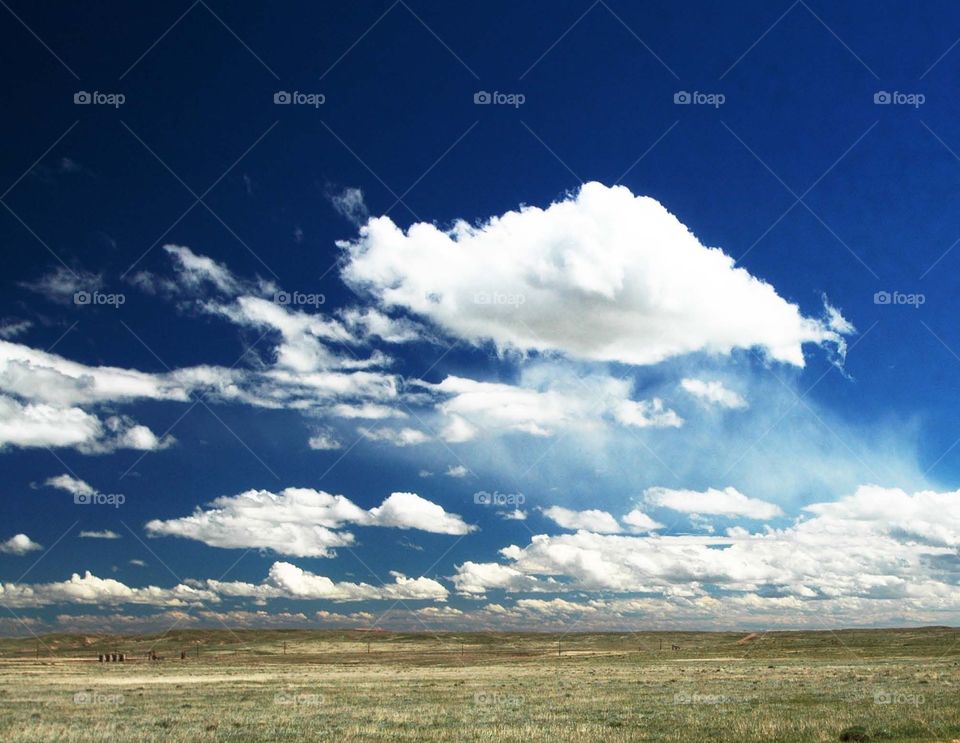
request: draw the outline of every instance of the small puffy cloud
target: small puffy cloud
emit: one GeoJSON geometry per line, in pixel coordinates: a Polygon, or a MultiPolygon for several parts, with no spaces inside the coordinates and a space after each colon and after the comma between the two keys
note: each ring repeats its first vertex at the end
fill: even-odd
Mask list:
{"type": "Polygon", "coordinates": [[[430,436],[420,430],[407,427],[399,429],[386,427],[372,428],[361,427],[357,430],[367,439],[374,441],[390,443],[398,447],[404,447],[422,444],[430,440],[430,436]]]}
{"type": "Polygon", "coordinates": [[[113,540],[122,538],[121,536],[111,530],[92,531],[84,530],[79,533],[79,538],[113,540]]]}
{"type": "Polygon", "coordinates": [[[461,535],[474,531],[477,527],[467,525],[459,515],[446,512],[441,506],[412,493],[397,492],[390,495],[381,506],[370,509],[372,519],[369,523],[374,525],[394,527],[404,529],[417,529],[435,533],[461,535]]]}
{"type": "Polygon", "coordinates": [[[461,465],[454,466],[449,466],[445,474],[449,477],[456,478],[463,478],[469,476],[469,470],[465,466],[461,465]]]}
{"type": "Polygon", "coordinates": [[[748,407],[746,400],[739,394],[725,387],[722,382],[714,380],[708,381],[692,378],[683,378],[680,386],[687,392],[705,404],[712,405],[727,409],[743,409],[748,407]]]}
{"type": "Polygon", "coordinates": [[[74,495],[83,496],[91,496],[97,493],[97,490],[84,481],[67,474],[57,476],[48,478],[45,483],[48,486],[63,490],[74,495]]]}
{"type": "Polygon", "coordinates": [[[354,545],[355,535],[340,528],[349,525],[389,527],[404,529],[415,529],[442,534],[466,534],[475,528],[466,524],[459,515],[446,512],[442,507],[413,493],[393,493],[379,506],[366,511],[345,497],[307,488],[287,488],[277,494],[262,490],[250,490],[237,495],[217,498],[205,509],[199,508],[191,515],[174,519],[149,521],[145,527],[148,534],[185,537],[216,547],[270,549],[280,554],[304,557],[332,557],[336,548],[354,545]]]}
{"type": "Polygon", "coordinates": [[[783,511],[777,505],[758,499],[747,497],[731,486],[721,490],[711,488],[703,492],[655,487],[644,491],[644,499],[650,505],[667,508],[679,512],[703,515],[715,515],[729,517],[743,517],[760,520],[772,519],[783,515],[783,511]]]}
{"type": "Polygon", "coordinates": [[[606,533],[618,533],[623,530],[620,525],[612,515],[605,511],[594,509],[578,511],[556,506],[551,506],[542,510],[543,514],[565,529],[579,530],[581,529],[593,532],[606,533]]]}
{"type": "Polygon", "coordinates": [[[42,545],[39,544],[30,539],[26,534],[19,533],[5,541],[0,543],[0,553],[16,555],[22,555],[42,549],[42,545]]]}
{"type": "Polygon", "coordinates": [[[847,327],[835,317],[825,320],[804,316],[796,305],[784,300],[771,285],[753,276],[720,249],[705,246],[672,214],[653,198],[633,195],[625,186],[608,187],[594,182],[544,209],[527,205],[475,226],[461,220],[445,231],[430,223],[415,223],[404,232],[387,216],[367,220],[356,239],[339,243],[346,255],[341,277],[354,289],[372,294],[383,308],[400,308],[427,318],[452,335],[478,344],[491,339],[500,350],[559,351],[582,359],[643,365],[694,352],[726,354],[735,349],[761,348],[771,359],[803,367],[803,344],[830,344],[842,351],[847,327]]]}
{"type": "Polygon", "coordinates": [[[649,532],[664,528],[664,525],[656,521],[639,509],[634,509],[622,517],[623,524],[626,524],[631,532],[638,533],[649,532]]]}
{"type": "Polygon", "coordinates": [[[517,592],[540,590],[540,583],[537,579],[514,568],[496,563],[480,563],[468,561],[461,565],[456,567],[456,574],[451,578],[458,592],[466,594],[482,594],[491,589],[500,589],[517,592]]]}
{"type": "Polygon", "coordinates": [[[131,559],[128,564],[135,566],[140,567],[144,567],[148,564],[146,562],[140,559],[131,559]]]}
{"type": "Polygon", "coordinates": [[[664,408],[663,402],[658,397],[648,401],[642,401],[624,400],[616,404],[613,410],[613,416],[622,425],[642,428],[653,427],[669,427],[678,428],[683,425],[683,419],[672,410],[664,408]]]}
{"type": "Polygon", "coordinates": [[[506,520],[510,520],[523,521],[527,519],[528,515],[526,511],[519,508],[517,508],[511,511],[497,511],[497,515],[506,520]]]}
{"type": "Polygon", "coordinates": [[[342,444],[331,431],[320,431],[308,439],[308,446],[314,450],[337,450],[342,448],[342,444]]]}

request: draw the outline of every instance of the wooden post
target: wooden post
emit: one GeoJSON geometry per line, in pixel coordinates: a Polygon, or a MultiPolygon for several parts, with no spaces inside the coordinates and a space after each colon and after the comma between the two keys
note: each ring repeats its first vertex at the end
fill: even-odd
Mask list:
{"type": "Polygon", "coordinates": [[[558,657],[561,656],[561,639],[558,639],[558,657]]]}
{"type": "Polygon", "coordinates": [[[286,655],[287,645],[286,641],[284,641],[283,644],[283,654],[286,655]]]}

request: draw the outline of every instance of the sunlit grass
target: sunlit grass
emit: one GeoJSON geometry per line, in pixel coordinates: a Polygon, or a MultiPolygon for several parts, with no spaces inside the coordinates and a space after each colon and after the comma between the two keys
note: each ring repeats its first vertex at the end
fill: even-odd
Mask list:
{"type": "Polygon", "coordinates": [[[159,638],[46,637],[37,660],[35,640],[0,640],[0,741],[358,741],[362,740],[487,741],[826,741],[855,740],[950,741],[960,737],[960,656],[953,644],[960,634],[944,629],[906,631],[761,634],[744,643],[742,634],[668,634],[567,635],[557,656],[557,636],[448,634],[436,636],[387,633],[321,632],[183,632],[159,638]],[[127,653],[126,663],[97,663],[97,653],[116,648],[127,653]],[[144,660],[151,647],[165,658],[159,662],[144,660]]]}

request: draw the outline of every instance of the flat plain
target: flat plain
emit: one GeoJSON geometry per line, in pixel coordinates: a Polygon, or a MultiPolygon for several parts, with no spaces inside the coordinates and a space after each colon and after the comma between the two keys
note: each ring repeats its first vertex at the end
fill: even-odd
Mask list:
{"type": "Polygon", "coordinates": [[[54,635],[0,640],[0,741],[99,741],[606,741],[758,741],[960,741],[960,631],[942,626],[918,629],[732,633],[645,632],[598,634],[468,633],[412,633],[309,630],[196,630],[137,636],[54,635]],[[98,662],[100,653],[124,653],[125,662],[98,662]]]}

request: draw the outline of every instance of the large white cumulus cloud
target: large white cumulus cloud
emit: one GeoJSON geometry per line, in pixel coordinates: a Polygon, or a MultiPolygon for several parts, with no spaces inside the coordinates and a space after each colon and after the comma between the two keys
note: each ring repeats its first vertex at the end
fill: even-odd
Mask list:
{"type": "Polygon", "coordinates": [[[184,537],[202,542],[212,547],[271,549],[280,554],[303,557],[332,557],[337,547],[347,547],[355,543],[354,535],[340,527],[351,525],[415,529],[438,534],[463,535],[475,530],[457,514],[446,512],[443,507],[413,493],[399,492],[391,494],[378,506],[366,511],[345,497],[307,488],[288,487],[277,494],[262,490],[249,490],[237,495],[217,498],[205,509],[198,508],[192,515],[166,520],[153,519],[145,525],[148,534],[184,537]]]}
{"type": "Polygon", "coordinates": [[[842,353],[844,342],[841,334],[853,330],[835,310],[826,321],[803,316],[797,306],[780,297],[772,286],[734,265],[734,259],[719,249],[706,247],[654,198],[633,195],[626,187],[591,183],[545,209],[526,206],[476,226],[460,221],[447,231],[426,223],[415,223],[405,232],[386,216],[369,220],[355,241],[339,243],[347,252],[342,277],[353,288],[370,292],[385,308],[400,308],[427,317],[452,334],[475,342],[492,340],[498,348],[564,352],[583,359],[646,365],[691,352],[727,353],[736,348],[761,348],[773,359],[802,367],[804,343],[834,344],[842,353]]]}

